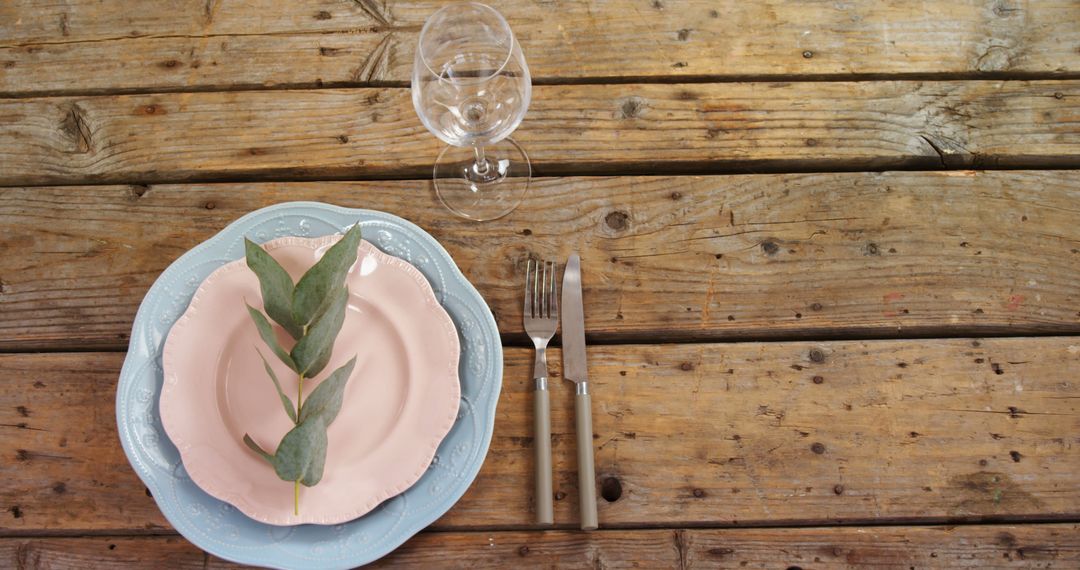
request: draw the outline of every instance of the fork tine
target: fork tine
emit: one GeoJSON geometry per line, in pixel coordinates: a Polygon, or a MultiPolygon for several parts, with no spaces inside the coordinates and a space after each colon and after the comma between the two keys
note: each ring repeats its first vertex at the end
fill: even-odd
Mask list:
{"type": "Polygon", "coordinates": [[[547,290],[548,278],[548,262],[542,260],[541,262],[543,266],[542,279],[540,284],[541,294],[541,301],[539,315],[542,318],[549,318],[548,307],[549,302],[547,290]]]}
{"type": "Polygon", "coordinates": [[[541,301],[539,292],[540,267],[539,269],[540,259],[535,261],[533,275],[533,301],[532,316],[535,318],[540,316],[540,305],[541,301]]]}
{"type": "Polygon", "coordinates": [[[530,276],[532,269],[533,260],[530,257],[527,261],[525,280],[525,297],[523,311],[523,317],[530,318],[533,316],[532,309],[532,289],[530,280],[530,276]]]}
{"type": "Polygon", "coordinates": [[[559,314],[557,284],[557,262],[552,262],[552,269],[551,292],[551,312],[550,316],[558,320],[559,314]]]}

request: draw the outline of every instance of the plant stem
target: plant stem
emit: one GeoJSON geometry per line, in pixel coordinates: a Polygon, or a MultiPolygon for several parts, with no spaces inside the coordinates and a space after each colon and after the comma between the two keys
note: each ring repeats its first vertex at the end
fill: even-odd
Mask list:
{"type": "Polygon", "coordinates": [[[302,396],[303,390],[304,376],[302,373],[299,377],[297,402],[296,413],[297,420],[299,420],[302,403],[302,396]]]}
{"type": "MultiPolygon", "coordinates": [[[[304,378],[304,374],[299,374],[296,415],[298,421],[299,421],[302,405],[302,399],[304,378]]],[[[294,483],[294,515],[299,516],[299,503],[300,479],[297,479],[294,483]]]]}

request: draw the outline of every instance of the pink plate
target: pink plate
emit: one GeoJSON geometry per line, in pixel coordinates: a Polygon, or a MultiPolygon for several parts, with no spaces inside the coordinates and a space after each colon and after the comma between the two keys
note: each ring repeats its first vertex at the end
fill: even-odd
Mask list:
{"type": "MultiPolygon", "coordinates": [[[[366,241],[359,246],[358,259],[347,279],[350,295],[347,314],[329,364],[314,381],[305,381],[305,396],[328,374],[356,355],[357,364],[345,390],[342,410],[328,431],[328,450],[323,480],[315,487],[300,487],[300,516],[293,515],[293,483],[279,480],[272,467],[241,443],[245,432],[270,453],[292,425],[261,362],[257,349],[266,356],[286,391],[295,404],[298,378],[262,342],[243,302],[262,307],[258,281],[243,259],[222,266],[205,280],[167,338],[163,354],[164,382],[159,409],[165,430],[179,450],[185,469],[195,483],[209,494],[231,504],[255,520],[274,525],[337,524],[360,517],[385,500],[406,490],[422,476],[455,420],[461,395],[458,374],[459,342],[453,322],[437,300],[426,278],[410,263],[384,254],[366,241]]],[[[285,237],[263,245],[296,280],[341,236],[314,238],[285,237]]],[[[289,348],[292,340],[280,329],[278,338],[289,348]]]]}

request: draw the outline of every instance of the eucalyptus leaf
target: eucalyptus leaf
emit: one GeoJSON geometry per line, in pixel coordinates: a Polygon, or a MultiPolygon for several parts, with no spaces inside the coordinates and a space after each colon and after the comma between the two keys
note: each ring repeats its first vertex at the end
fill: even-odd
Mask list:
{"type": "Polygon", "coordinates": [[[331,293],[343,285],[347,274],[357,257],[357,251],[361,238],[360,226],[356,223],[340,240],[327,250],[323,257],[304,274],[295,287],[291,304],[294,321],[301,327],[308,327],[331,301],[331,293]]]}
{"type": "Polygon", "coordinates": [[[274,457],[265,451],[247,434],[244,434],[243,440],[246,445],[257,454],[270,463],[274,465],[274,457]]]}
{"type": "Polygon", "coordinates": [[[356,364],[356,356],[330,374],[326,379],[322,380],[319,384],[305,400],[300,412],[299,421],[304,422],[313,417],[320,417],[326,426],[331,424],[339,413],[342,403],[344,389],[356,364]]]}
{"type": "Polygon", "coordinates": [[[293,349],[290,356],[296,364],[296,370],[307,378],[315,377],[328,364],[332,351],[334,342],[343,324],[349,295],[347,287],[339,287],[330,296],[330,301],[324,308],[293,349]]]}
{"type": "Polygon", "coordinates": [[[282,266],[267,252],[259,245],[245,238],[246,263],[259,279],[264,308],[268,316],[279,324],[295,339],[299,339],[303,334],[303,329],[293,320],[292,305],[294,286],[291,278],[282,266]]]}
{"type": "Polygon", "coordinates": [[[283,391],[279,380],[267,361],[260,351],[257,350],[263,362],[266,371],[272,380],[275,387],[287,414],[294,423],[297,423],[297,416],[292,401],[283,391]]]}
{"type": "Polygon", "coordinates": [[[312,466],[312,462],[324,463],[327,444],[326,426],[320,417],[316,416],[298,424],[286,434],[279,444],[272,461],[279,479],[290,481],[299,481],[307,486],[315,485],[322,476],[322,465],[312,466]]]}
{"type": "Polygon", "coordinates": [[[293,370],[299,372],[297,365],[291,356],[278,342],[273,330],[272,326],[263,314],[249,305],[247,307],[252,319],[255,323],[261,338],[268,345],[278,358],[293,370]]]}
{"type": "Polygon", "coordinates": [[[307,463],[302,477],[299,482],[308,487],[312,487],[320,482],[323,476],[327,451],[327,438],[326,425],[322,423],[322,429],[320,430],[321,444],[317,444],[312,450],[311,460],[307,463]]]}

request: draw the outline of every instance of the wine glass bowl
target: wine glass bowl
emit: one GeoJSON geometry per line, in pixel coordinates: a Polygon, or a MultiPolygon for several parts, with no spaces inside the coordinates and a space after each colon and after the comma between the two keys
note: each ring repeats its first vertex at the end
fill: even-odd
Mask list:
{"type": "Polygon", "coordinates": [[[425,127],[448,145],[436,159],[434,173],[436,193],[447,208],[461,216],[477,220],[488,220],[506,215],[516,207],[527,192],[531,170],[528,158],[521,147],[508,138],[524,118],[531,98],[531,78],[521,49],[505,19],[491,7],[476,3],[449,4],[429,17],[420,34],[411,84],[414,107],[425,127]]]}

